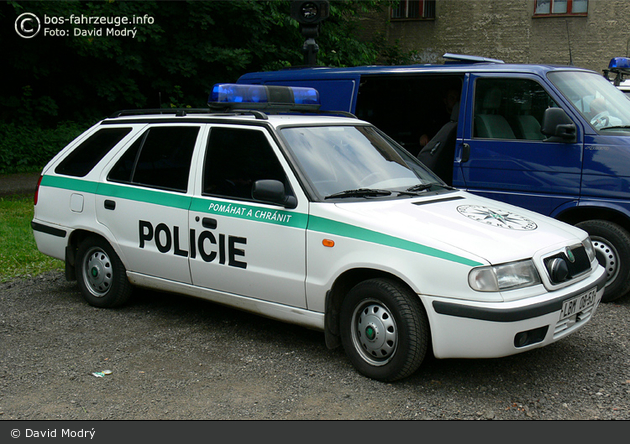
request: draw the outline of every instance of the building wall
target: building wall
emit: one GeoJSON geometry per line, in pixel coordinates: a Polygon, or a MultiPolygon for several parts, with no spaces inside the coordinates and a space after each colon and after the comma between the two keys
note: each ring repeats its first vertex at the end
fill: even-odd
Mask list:
{"type": "Polygon", "coordinates": [[[493,58],[515,63],[537,63],[567,65],[571,64],[601,72],[613,57],[628,55],[628,47],[630,36],[630,0],[589,0],[588,17],[534,17],[534,0],[437,0],[435,20],[409,21],[389,21],[389,10],[378,18],[367,19],[371,30],[379,30],[385,34],[389,43],[398,43],[402,51],[414,51],[416,63],[443,63],[442,55],[447,52],[476,55],[493,58]]]}

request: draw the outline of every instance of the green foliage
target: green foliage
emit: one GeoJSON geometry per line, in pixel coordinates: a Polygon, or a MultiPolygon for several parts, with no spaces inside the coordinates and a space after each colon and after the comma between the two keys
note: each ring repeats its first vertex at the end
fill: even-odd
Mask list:
{"type": "Polygon", "coordinates": [[[83,132],[86,128],[75,123],[69,122],[62,122],[55,128],[44,128],[34,125],[19,125],[15,123],[0,123],[0,174],[37,171],[42,169],[45,164],[66,145],[83,132]]]}
{"type": "MultiPolygon", "coordinates": [[[[40,17],[105,17],[150,18],[151,22],[144,22],[121,27],[135,30],[134,37],[86,35],[90,32],[106,31],[107,26],[81,24],[45,25],[66,31],[69,35],[64,38],[40,35],[30,39],[19,38],[12,26],[0,27],[0,38],[10,50],[2,62],[8,67],[9,81],[14,87],[0,93],[0,120],[17,121],[19,109],[24,105],[18,94],[27,86],[44,108],[35,117],[40,123],[53,125],[62,120],[86,121],[98,119],[118,109],[169,106],[173,97],[178,103],[196,107],[204,106],[214,82],[234,82],[245,72],[279,69],[303,64],[302,48],[304,41],[298,23],[290,17],[290,1],[109,1],[94,2],[47,1],[7,2],[0,4],[0,19],[11,24],[21,12],[31,12],[40,17]]],[[[346,66],[375,63],[379,55],[378,45],[373,42],[363,42],[351,36],[357,35],[359,14],[378,9],[389,3],[384,1],[333,1],[331,5],[331,16],[320,26],[318,62],[323,65],[346,66]]]]}
{"type": "MultiPolygon", "coordinates": [[[[194,1],[10,1],[0,2],[0,39],[3,43],[4,87],[0,92],[0,171],[18,171],[29,166],[37,166],[60,148],[58,144],[71,139],[75,126],[61,122],[77,122],[82,129],[120,109],[170,107],[205,107],[213,84],[220,82],[233,82],[246,72],[273,70],[302,65],[304,40],[298,23],[290,17],[291,1],[285,0],[194,1]],[[33,38],[25,39],[18,36],[12,24],[22,12],[31,12],[41,19],[43,27],[62,30],[69,35],[63,37],[45,36],[42,32],[33,38]],[[112,25],[91,25],[83,22],[90,17],[137,19],[137,23],[117,28],[135,31],[133,36],[106,36],[106,29],[112,25]],[[46,24],[44,18],[83,19],[80,23],[46,24]]],[[[375,63],[388,59],[388,48],[379,34],[370,41],[361,40],[360,15],[380,9],[390,4],[390,0],[331,0],[331,15],[319,26],[317,62],[329,66],[352,66],[375,63]]]]}

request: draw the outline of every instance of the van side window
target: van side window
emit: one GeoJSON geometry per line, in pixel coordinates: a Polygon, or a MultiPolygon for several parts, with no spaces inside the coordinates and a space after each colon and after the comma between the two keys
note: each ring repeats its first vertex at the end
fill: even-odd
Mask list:
{"type": "Polygon", "coordinates": [[[141,185],[149,187],[181,192],[186,192],[192,156],[199,129],[199,127],[153,127],[143,133],[132,145],[119,160],[109,173],[108,180],[118,182],[141,185]]]}
{"type": "Polygon", "coordinates": [[[542,119],[545,109],[558,106],[540,84],[532,80],[524,79],[511,79],[481,78],[476,81],[475,93],[473,137],[495,139],[511,139],[542,140],[544,137],[540,130],[542,119]]]}
{"type": "Polygon", "coordinates": [[[132,130],[131,128],[107,128],[99,130],[83,142],[58,165],[55,171],[58,174],[80,177],[86,176],[99,161],[132,130]]]}
{"type": "Polygon", "coordinates": [[[267,139],[262,131],[236,128],[217,127],[211,129],[204,166],[203,181],[203,194],[221,196],[232,198],[251,200],[253,183],[258,180],[269,179],[282,181],[289,194],[289,184],[283,169],[267,139]]]}

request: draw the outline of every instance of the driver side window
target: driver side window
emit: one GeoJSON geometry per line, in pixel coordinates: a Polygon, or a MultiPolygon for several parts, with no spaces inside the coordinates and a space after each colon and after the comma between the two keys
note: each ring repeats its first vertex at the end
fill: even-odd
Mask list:
{"type": "Polygon", "coordinates": [[[474,138],[503,139],[541,140],[545,137],[540,131],[543,113],[547,108],[558,106],[540,84],[532,80],[524,79],[511,79],[481,78],[476,81],[475,91],[474,122],[473,134],[474,138]]]}

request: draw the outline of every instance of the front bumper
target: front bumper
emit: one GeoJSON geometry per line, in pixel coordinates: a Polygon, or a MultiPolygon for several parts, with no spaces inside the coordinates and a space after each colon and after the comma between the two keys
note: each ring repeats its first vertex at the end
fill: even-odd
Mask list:
{"type": "Polygon", "coordinates": [[[588,323],[594,314],[602,298],[606,281],[606,274],[604,268],[598,267],[596,271],[586,279],[579,282],[579,288],[571,286],[561,290],[536,297],[516,301],[497,303],[489,303],[466,301],[454,301],[450,299],[421,295],[425,306],[431,327],[434,354],[438,358],[494,358],[512,355],[550,344],[576,331],[588,323]],[[595,302],[593,306],[578,312],[567,318],[560,320],[563,302],[596,288],[595,302]]]}

